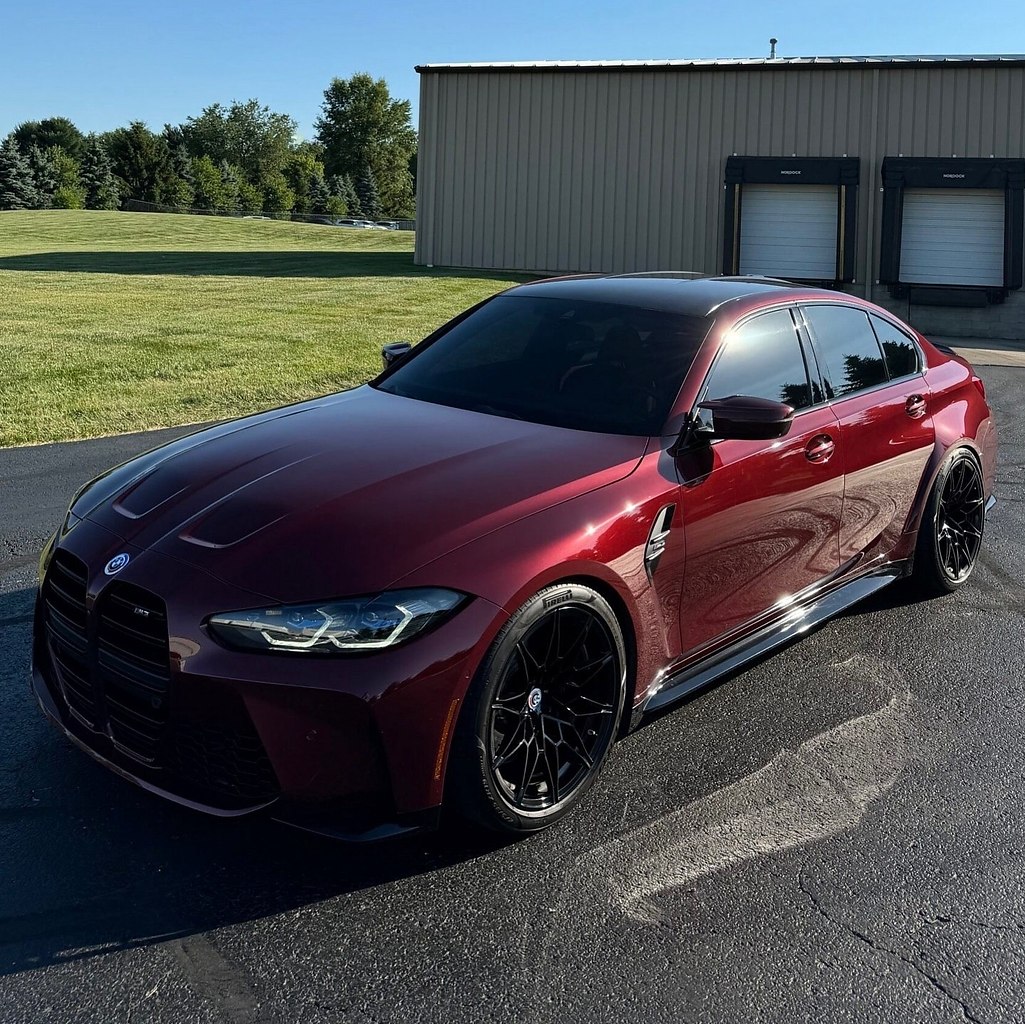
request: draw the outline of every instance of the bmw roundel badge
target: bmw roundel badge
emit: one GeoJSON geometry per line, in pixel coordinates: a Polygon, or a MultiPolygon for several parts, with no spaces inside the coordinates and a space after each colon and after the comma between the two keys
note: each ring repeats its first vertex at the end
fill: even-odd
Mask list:
{"type": "Polygon", "coordinates": [[[131,556],[127,553],[120,553],[108,561],[104,569],[105,575],[112,576],[116,574],[128,564],[131,556]]]}

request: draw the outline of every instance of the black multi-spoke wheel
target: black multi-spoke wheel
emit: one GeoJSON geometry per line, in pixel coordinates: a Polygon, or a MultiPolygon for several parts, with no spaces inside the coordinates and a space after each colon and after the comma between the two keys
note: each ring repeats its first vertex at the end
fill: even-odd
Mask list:
{"type": "Polygon", "coordinates": [[[922,590],[928,593],[950,593],[965,583],[973,570],[981,545],[985,524],[985,491],[979,464],[968,450],[958,449],[940,473],[923,517],[915,559],[915,576],[922,590]]]}
{"type": "Polygon", "coordinates": [[[450,787],[463,811],[484,824],[513,832],[536,831],[560,817],[576,803],[594,780],[616,736],[622,711],[625,676],[625,652],[621,629],[608,603],[593,589],[579,584],[565,584],[545,589],[525,604],[510,620],[496,640],[468,699],[453,753],[450,787]]]}

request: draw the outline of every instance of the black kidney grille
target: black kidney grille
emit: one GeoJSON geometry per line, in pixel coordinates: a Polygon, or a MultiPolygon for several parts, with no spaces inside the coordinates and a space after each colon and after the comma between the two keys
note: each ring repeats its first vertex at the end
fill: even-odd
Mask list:
{"type": "Polygon", "coordinates": [[[60,549],[53,556],[43,585],[46,631],[59,688],[72,715],[94,732],[107,734],[118,750],[136,761],[179,778],[191,787],[238,801],[265,802],[277,796],[279,783],[241,697],[224,697],[211,709],[211,720],[199,722],[168,716],[171,678],[166,606],[156,595],[132,584],[113,581],[99,594],[94,609],[87,608],[87,572],[84,562],[60,549]]]}
{"type": "Polygon", "coordinates": [[[60,686],[69,710],[89,727],[94,728],[98,720],[97,698],[88,667],[88,657],[86,591],[87,571],[84,563],[65,551],[59,550],[53,556],[47,573],[43,590],[47,632],[60,686]]]}
{"type": "Polygon", "coordinates": [[[103,691],[110,736],[115,744],[126,753],[148,764],[156,762],[167,719],[167,701],[170,671],[166,607],[155,595],[131,584],[114,583],[101,595],[98,612],[96,654],[97,676],[103,691]]]}
{"type": "Polygon", "coordinates": [[[270,800],[278,793],[278,785],[272,766],[254,729],[241,723],[232,728],[179,720],[174,725],[168,744],[168,768],[203,789],[248,801],[270,800]]]}

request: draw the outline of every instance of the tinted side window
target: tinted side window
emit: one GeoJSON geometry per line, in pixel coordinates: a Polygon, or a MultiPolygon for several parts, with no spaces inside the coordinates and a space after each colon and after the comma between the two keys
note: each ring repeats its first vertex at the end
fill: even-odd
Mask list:
{"type": "Polygon", "coordinates": [[[888,378],[881,351],[866,312],[851,307],[836,305],[813,305],[802,309],[815,341],[828,398],[836,398],[886,382],[888,378]]]}
{"type": "Polygon", "coordinates": [[[918,373],[921,370],[917,348],[912,340],[904,333],[884,319],[870,314],[871,322],[883,351],[887,369],[891,378],[898,378],[918,373]]]}
{"type": "Polygon", "coordinates": [[[702,399],[713,399],[741,395],[763,398],[785,403],[796,409],[808,407],[812,402],[807,372],[799,340],[789,310],[779,310],[757,316],[743,324],[730,335],[713,368],[702,399]]]}

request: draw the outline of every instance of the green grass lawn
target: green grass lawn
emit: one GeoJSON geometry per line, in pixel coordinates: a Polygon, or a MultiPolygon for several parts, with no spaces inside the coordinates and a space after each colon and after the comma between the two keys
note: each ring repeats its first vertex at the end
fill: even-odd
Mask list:
{"type": "Polygon", "coordinates": [[[378,372],[382,342],[419,339],[467,306],[521,278],[481,272],[430,270],[412,265],[412,233],[349,229],[287,222],[194,216],[66,211],[0,212],[0,445],[56,441],[229,417],[353,386],[378,372]]]}

